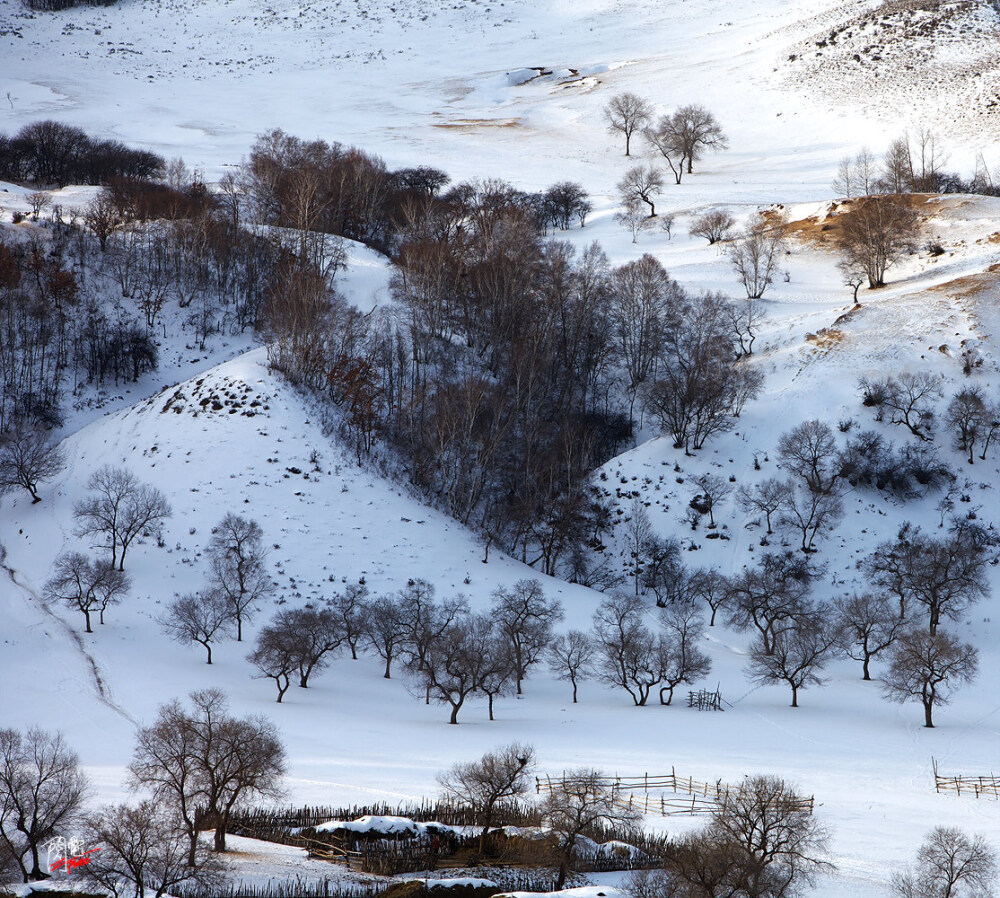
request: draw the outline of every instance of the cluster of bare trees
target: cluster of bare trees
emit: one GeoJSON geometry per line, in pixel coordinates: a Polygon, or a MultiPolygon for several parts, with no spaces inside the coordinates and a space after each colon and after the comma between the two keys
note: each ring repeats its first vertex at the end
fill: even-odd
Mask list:
{"type": "Polygon", "coordinates": [[[274,593],[275,586],[265,568],[266,550],[263,544],[263,532],[256,521],[228,512],[215,528],[206,550],[209,567],[208,581],[201,590],[178,597],[168,607],[160,622],[165,632],[181,644],[200,644],[207,650],[207,664],[212,664],[212,646],[223,639],[235,636],[238,642],[242,640],[243,624],[253,619],[263,601],[274,593]]]}
{"type": "MultiPolygon", "coordinates": [[[[14,136],[0,135],[0,180],[60,187],[70,184],[102,184],[114,177],[148,179],[160,176],[164,170],[164,159],[149,151],[130,148],[118,141],[93,139],[79,128],[50,120],[25,125],[14,136]]],[[[62,8],[73,4],[64,0],[29,0],[40,8],[62,8]]]]}
{"type": "Polygon", "coordinates": [[[281,611],[262,629],[250,658],[260,677],[272,679],[277,687],[277,702],[281,702],[293,679],[307,689],[310,675],[322,670],[332,658],[349,649],[356,660],[359,648],[384,660],[384,678],[391,678],[394,664],[401,663],[414,695],[449,707],[451,724],[457,724],[459,712],[470,697],[479,693],[488,699],[489,720],[494,720],[494,700],[521,690],[529,671],[542,661],[552,641],[552,628],[564,615],[558,602],[547,598],[538,580],[523,580],[494,592],[492,606],[487,613],[473,614],[463,596],[436,601],[432,584],[415,579],[396,594],[370,597],[365,586],[350,586],[320,606],[281,611]]]}
{"type": "Polygon", "coordinates": [[[65,552],[56,558],[51,578],[45,584],[43,592],[47,600],[60,602],[84,615],[86,633],[93,633],[91,614],[97,614],[102,625],[107,607],[120,603],[131,589],[131,579],[124,571],[125,556],[131,545],[142,535],[159,535],[163,521],[171,515],[170,506],[161,491],[140,481],[129,470],[105,465],[94,472],[86,483],[91,495],[75,504],[74,514],[77,519],[77,536],[96,538],[96,546],[106,550],[106,557],[94,559],[78,551],[65,552]]]}
{"type": "Polygon", "coordinates": [[[963,188],[962,183],[958,176],[945,171],[948,155],[933,132],[922,126],[913,137],[906,133],[894,139],[880,159],[866,146],[855,155],[844,157],[840,162],[832,186],[837,195],[849,199],[881,194],[926,193],[954,192],[963,188]]]}

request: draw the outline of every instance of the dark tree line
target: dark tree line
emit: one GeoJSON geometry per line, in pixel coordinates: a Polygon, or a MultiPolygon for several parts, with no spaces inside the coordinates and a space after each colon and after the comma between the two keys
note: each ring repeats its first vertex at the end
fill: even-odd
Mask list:
{"type": "MultiPolygon", "coordinates": [[[[130,148],[118,141],[92,138],[79,128],[50,120],[25,125],[14,136],[0,135],[0,180],[60,187],[70,184],[101,185],[116,177],[150,179],[163,175],[164,158],[148,151],[130,148]]],[[[59,9],[75,5],[71,0],[24,0],[34,8],[59,9]]]]}

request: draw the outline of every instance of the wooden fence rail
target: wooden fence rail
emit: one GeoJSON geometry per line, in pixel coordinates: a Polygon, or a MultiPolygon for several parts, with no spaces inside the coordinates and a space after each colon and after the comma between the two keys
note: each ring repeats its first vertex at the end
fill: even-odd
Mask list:
{"type": "Polygon", "coordinates": [[[935,782],[935,789],[936,793],[947,792],[954,792],[961,796],[964,792],[972,795],[976,798],[983,796],[1000,799],[1000,777],[992,774],[975,776],[970,775],[945,776],[940,774],[936,759],[932,758],[932,763],[935,782]]]}

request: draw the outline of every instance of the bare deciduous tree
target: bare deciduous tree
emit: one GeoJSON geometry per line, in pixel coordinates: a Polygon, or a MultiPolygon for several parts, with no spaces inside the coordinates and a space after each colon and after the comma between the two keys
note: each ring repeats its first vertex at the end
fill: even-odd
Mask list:
{"type": "Polygon", "coordinates": [[[825,422],[815,419],[798,425],[780,436],[778,444],[778,456],[784,468],[801,479],[811,491],[829,494],[833,491],[838,476],[837,465],[837,448],[832,429],[825,422]]]}
{"type": "Polygon", "coordinates": [[[817,538],[834,530],[843,518],[844,510],[840,496],[835,492],[824,493],[801,488],[788,481],[778,523],[793,530],[801,536],[801,550],[806,553],[815,551],[815,542],[817,538]]]}
{"type": "Polygon", "coordinates": [[[364,619],[367,602],[368,589],[365,585],[348,584],[342,593],[337,593],[329,601],[329,606],[339,623],[339,628],[345,642],[351,650],[352,659],[357,660],[357,648],[364,634],[364,619]]]}
{"type": "Polygon", "coordinates": [[[177,814],[188,841],[188,866],[197,867],[198,830],[215,827],[214,846],[216,851],[226,851],[226,830],[232,814],[243,803],[256,799],[280,797],[280,783],[285,771],[285,752],[273,723],[261,716],[235,717],[229,713],[225,695],[218,689],[191,692],[192,711],[186,711],[177,700],[159,707],[156,721],[151,726],[140,728],[129,769],[132,784],[150,789],[153,795],[177,814]],[[197,816],[202,809],[205,817],[197,816]]]}
{"type": "Polygon", "coordinates": [[[649,218],[656,217],[655,204],[655,199],[662,191],[665,184],[661,170],[651,165],[638,165],[629,169],[617,185],[621,204],[626,207],[641,202],[646,204],[649,208],[649,218]]]}
{"type": "Polygon", "coordinates": [[[774,215],[767,216],[759,212],[751,217],[744,231],[731,242],[728,253],[731,264],[746,292],[748,299],[760,299],[781,270],[780,264],[787,247],[785,236],[786,223],[783,217],[774,215]]]}
{"type": "Polygon", "coordinates": [[[185,884],[215,890],[222,886],[225,878],[223,868],[217,857],[199,844],[194,867],[188,864],[188,847],[183,825],[179,826],[173,812],[162,802],[147,798],[137,805],[109,805],[89,815],[84,824],[84,844],[100,845],[101,851],[94,855],[82,871],[85,878],[117,898],[126,898],[130,892],[135,898],[145,898],[147,892],[159,898],[185,884]]]}
{"type": "Polygon", "coordinates": [[[564,615],[561,604],[556,600],[546,598],[540,581],[533,579],[522,579],[511,588],[501,587],[494,591],[491,614],[504,638],[510,643],[515,669],[517,695],[522,694],[522,682],[531,667],[539,661],[550,641],[553,627],[564,615]]]}
{"type": "Polygon", "coordinates": [[[923,704],[925,727],[934,728],[933,711],[936,706],[946,704],[952,691],[963,683],[972,682],[978,670],[978,652],[972,645],[961,642],[952,635],[942,632],[932,635],[922,630],[912,630],[901,635],[891,650],[889,669],[885,677],[884,693],[891,700],[903,703],[917,699],[923,704]]]}
{"type": "Polygon", "coordinates": [[[514,742],[486,753],[477,761],[456,763],[437,777],[446,799],[472,808],[481,827],[478,852],[483,853],[486,836],[493,822],[496,811],[506,803],[514,801],[528,793],[531,784],[530,776],[535,763],[535,750],[529,745],[514,742]]]}
{"type": "Polygon", "coordinates": [[[33,504],[42,501],[37,491],[39,481],[54,477],[65,465],[64,451],[46,437],[41,430],[24,428],[0,437],[0,495],[20,486],[31,494],[33,504]]]}
{"type": "Polygon", "coordinates": [[[562,889],[573,862],[573,856],[578,840],[598,826],[628,827],[637,824],[641,816],[640,812],[619,799],[609,778],[593,768],[567,771],[560,780],[554,780],[540,806],[543,819],[556,840],[556,847],[560,859],[555,890],[562,889]]]}
{"type": "Polygon", "coordinates": [[[692,603],[677,602],[659,611],[663,646],[662,659],[664,663],[659,698],[661,704],[670,705],[676,688],[682,684],[692,684],[704,678],[711,670],[711,660],[699,645],[704,636],[704,619],[701,613],[692,603]]]}
{"type": "Polygon", "coordinates": [[[265,569],[266,553],[263,543],[263,531],[256,521],[228,512],[215,528],[207,549],[210,568],[209,583],[227,602],[236,625],[237,642],[242,640],[242,628],[244,621],[250,621],[258,609],[261,601],[274,593],[274,584],[265,569]]]}
{"type": "Polygon", "coordinates": [[[784,554],[766,553],[757,567],[747,568],[729,578],[727,604],[729,625],[741,631],[755,630],[760,634],[762,647],[765,652],[772,651],[778,634],[795,626],[796,621],[804,612],[814,576],[805,559],[790,552],[784,554]]]}
{"type": "Polygon", "coordinates": [[[384,678],[391,678],[391,668],[392,662],[402,649],[410,632],[400,604],[393,596],[380,596],[368,603],[364,619],[365,642],[381,657],[385,660],[384,678]]]}
{"type": "Polygon", "coordinates": [[[757,337],[760,324],[767,316],[767,310],[762,300],[750,298],[746,300],[729,301],[725,308],[726,316],[731,328],[731,333],[739,347],[739,355],[744,356],[753,355],[753,347],[757,337]]]}
{"type": "Polygon", "coordinates": [[[55,560],[53,576],[46,582],[43,592],[47,600],[61,601],[84,614],[87,633],[92,633],[91,614],[95,611],[99,613],[100,623],[104,624],[104,613],[109,605],[118,604],[131,587],[131,581],[127,574],[117,569],[109,561],[92,561],[80,552],[69,552],[61,555],[55,560]]]}
{"type": "Polygon", "coordinates": [[[984,440],[990,424],[991,415],[980,389],[975,386],[965,387],[954,395],[947,408],[945,421],[952,430],[956,449],[968,452],[968,464],[974,464],[974,448],[977,443],[984,440]]]}
{"type": "Polygon", "coordinates": [[[212,646],[222,638],[232,635],[230,610],[226,599],[213,589],[197,593],[190,593],[177,598],[169,605],[166,614],[158,620],[162,628],[172,639],[182,644],[199,643],[207,650],[207,664],[212,664],[212,646]]]}
{"type": "Polygon", "coordinates": [[[23,733],[13,729],[0,729],[0,843],[4,854],[13,860],[25,882],[43,879],[50,872],[42,869],[40,853],[44,842],[58,834],[72,832],[81,815],[87,791],[87,781],[80,769],[77,755],[67,746],[61,735],[33,728],[23,733]]]}
{"type": "Polygon", "coordinates": [[[888,409],[890,423],[904,425],[914,435],[925,441],[930,440],[934,427],[934,403],[942,397],[941,378],[929,372],[905,372],[896,377],[887,377],[875,379],[860,378],[859,385],[863,395],[863,405],[876,408],[876,419],[881,421],[888,409]]]}
{"type": "Polygon", "coordinates": [[[577,703],[578,682],[591,674],[593,661],[592,654],[594,649],[591,641],[587,634],[578,630],[571,630],[565,634],[561,634],[553,640],[548,649],[548,659],[550,669],[558,679],[571,682],[573,691],[573,703],[577,703]]]}
{"type": "Polygon", "coordinates": [[[88,481],[87,487],[94,495],[77,503],[74,507],[74,514],[78,520],[78,534],[83,535],[96,535],[102,540],[101,545],[110,551],[112,564],[119,562],[119,570],[123,570],[126,552],[136,538],[145,531],[156,531],[172,511],[162,491],[139,481],[129,470],[105,465],[93,473],[88,481]]]}
{"type": "Polygon", "coordinates": [[[630,156],[630,142],[633,134],[643,129],[652,118],[653,108],[649,102],[630,92],[615,95],[604,108],[604,115],[607,122],[608,130],[613,133],[620,133],[626,138],[626,156],[630,156]]]}
{"type": "Polygon", "coordinates": [[[736,223],[735,219],[727,210],[717,209],[708,211],[694,218],[688,231],[691,236],[704,237],[711,246],[727,239],[736,223]]]}
{"type": "Polygon", "coordinates": [[[765,645],[762,635],[758,637],[750,652],[749,677],[754,682],[764,684],[784,682],[792,689],[792,707],[798,707],[798,692],[812,685],[822,685],[820,673],[831,657],[833,648],[837,641],[837,634],[817,612],[798,617],[790,627],[777,632],[770,646],[765,645]]]}
{"type": "Polygon", "coordinates": [[[646,128],[643,133],[652,146],[664,157],[674,174],[676,183],[680,184],[685,169],[690,174],[693,170],[693,163],[701,158],[707,150],[727,148],[728,141],[714,115],[702,106],[693,104],[680,107],[671,115],[662,116],[653,127],[646,128]]]}
{"type": "Polygon", "coordinates": [[[885,595],[876,592],[836,599],[834,603],[834,626],[838,634],[838,644],[841,652],[848,657],[863,662],[863,680],[870,680],[870,661],[893,645],[904,624],[904,620],[885,595]]]}
{"type": "Polygon", "coordinates": [[[937,826],[927,834],[917,854],[917,863],[914,869],[893,875],[892,888],[900,898],[988,898],[997,876],[997,864],[996,853],[981,834],[970,836],[958,828],[937,826]]]}
{"type": "Polygon", "coordinates": [[[870,289],[884,286],[885,271],[895,264],[910,250],[919,231],[918,215],[898,197],[876,195],[857,200],[850,210],[839,215],[841,230],[839,238],[841,251],[845,260],[864,269],[870,289]]]}
{"type": "Polygon", "coordinates": [[[761,513],[765,515],[767,535],[772,535],[772,516],[782,508],[785,503],[789,486],[787,481],[782,481],[775,478],[768,478],[753,487],[741,486],[737,492],[737,500],[743,510],[747,513],[761,513]]]}
{"type": "Polygon", "coordinates": [[[732,485],[723,477],[713,474],[700,474],[693,479],[699,491],[693,500],[694,506],[700,510],[707,510],[710,517],[709,527],[714,529],[716,525],[714,517],[714,511],[717,505],[728,497],[733,489],[732,485]]]}

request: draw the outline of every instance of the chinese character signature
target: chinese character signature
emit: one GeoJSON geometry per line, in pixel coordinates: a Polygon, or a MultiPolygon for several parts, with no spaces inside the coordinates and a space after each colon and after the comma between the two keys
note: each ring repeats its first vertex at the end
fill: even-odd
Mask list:
{"type": "Polygon", "coordinates": [[[102,849],[98,847],[89,850],[76,855],[69,855],[58,859],[54,862],[50,864],[50,871],[54,872],[65,867],[67,874],[73,869],[87,865],[92,859],[89,855],[102,849]]]}

